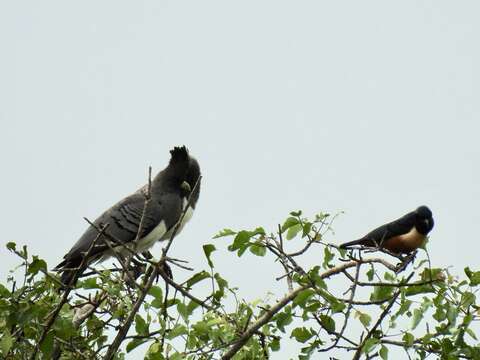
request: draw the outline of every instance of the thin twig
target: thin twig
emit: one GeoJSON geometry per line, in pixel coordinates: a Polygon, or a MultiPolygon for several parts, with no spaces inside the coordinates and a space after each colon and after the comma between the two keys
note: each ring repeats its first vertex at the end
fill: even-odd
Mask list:
{"type": "MultiPolygon", "coordinates": [[[[358,347],[352,360],[359,360],[362,353],[362,350],[367,340],[372,337],[372,336],[383,321],[387,315],[394,304],[396,300],[401,293],[401,289],[398,289],[392,298],[389,303],[382,312],[373,327],[369,331],[358,347]]],[[[405,282],[407,282],[413,277],[414,273],[411,273],[407,278],[405,282]]]]}
{"type": "MultiPolygon", "coordinates": [[[[244,346],[257,330],[270,321],[273,317],[278,312],[289,303],[301,292],[314,286],[314,284],[309,283],[298,288],[292,291],[279,301],[266,312],[243,333],[222,357],[221,360],[226,360],[230,359],[244,346]]],[[[342,272],[351,267],[356,267],[359,261],[352,260],[354,261],[347,262],[337,267],[332,268],[319,275],[321,279],[324,279],[342,272]]],[[[362,263],[381,263],[385,265],[386,261],[378,258],[361,260],[362,263]]],[[[394,266],[393,265],[386,263],[390,266],[394,266]]]]}

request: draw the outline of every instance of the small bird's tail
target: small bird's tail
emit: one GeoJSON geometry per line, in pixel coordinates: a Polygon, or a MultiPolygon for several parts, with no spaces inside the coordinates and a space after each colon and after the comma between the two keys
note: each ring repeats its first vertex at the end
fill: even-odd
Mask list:
{"type": "Polygon", "coordinates": [[[339,248],[346,249],[352,246],[357,245],[365,245],[365,240],[366,239],[362,238],[360,239],[359,239],[344,243],[338,246],[341,247],[339,248]]]}

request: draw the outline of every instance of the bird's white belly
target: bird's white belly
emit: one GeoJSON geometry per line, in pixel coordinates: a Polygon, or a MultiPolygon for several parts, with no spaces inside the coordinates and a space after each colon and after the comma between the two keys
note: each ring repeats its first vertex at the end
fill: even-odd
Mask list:
{"type": "MultiPolygon", "coordinates": [[[[185,225],[191,218],[193,215],[193,208],[189,206],[187,210],[186,210],[183,218],[180,224],[176,233],[177,236],[181,231],[185,225]]],[[[160,241],[169,240],[175,228],[175,226],[174,226],[167,232],[165,232],[161,238],[159,238],[160,241]]]]}
{"type": "MultiPolygon", "coordinates": [[[[177,226],[173,226],[168,232],[164,221],[161,221],[151,232],[139,240],[136,246],[136,252],[141,252],[147,250],[153,246],[156,241],[164,241],[170,239],[174,230],[177,226]]],[[[186,223],[190,220],[193,215],[193,207],[189,206],[184,215],[176,233],[177,236],[181,231],[186,223]]],[[[187,200],[184,200],[184,206],[187,206],[188,204],[187,200]]]]}
{"type": "MultiPolygon", "coordinates": [[[[136,244],[132,242],[126,245],[122,246],[118,246],[115,248],[122,256],[126,257],[130,256],[131,252],[140,253],[149,249],[158,241],[164,241],[170,239],[174,230],[176,226],[173,226],[171,229],[167,230],[166,226],[164,221],[162,220],[155,228],[142,238],[140,238],[136,244]],[[125,246],[129,247],[131,251],[124,249],[125,246]]],[[[176,233],[177,236],[181,231],[186,223],[190,220],[193,215],[193,208],[189,206],[185,213],[176,233]]],[[[115,256],[115,254],[109,249],[101,258],[99,261],[103,261],[110,257],[115,256]]],[[[183,206],[187,206],[188,202],[185,200],[183,206]]]]}

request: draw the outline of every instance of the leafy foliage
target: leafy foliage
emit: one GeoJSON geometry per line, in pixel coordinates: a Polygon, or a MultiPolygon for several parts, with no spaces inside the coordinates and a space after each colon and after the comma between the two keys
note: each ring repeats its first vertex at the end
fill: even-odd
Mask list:
{"type": "MultiPolygon", "coordinates": [[[[8,243],[6,248],[20,260],[19,266],[11,272],[5,284],[0,284],[0,355],[6,359],[25,359],[38,350],[38,358],[47,359],[59,354],[62,359],[94,359],[105,356],[119,328],[134,311],[132,327],[121,340],[123,345],[115,355],[116,359],[128,358],[130,352],[142,350],[146,359],[252,359],[283,358],[279,351],[296,343],[299,359],[317,358],[319,352],[328,352],[330,356],[352,357],[356,359],[378,356],[382,359],[397,358],[400,352],[406,351],[412,359],[425,359],[433,355],[442,359],[480,359],[480,348],[476,334],[479,311],[477,292],[480,285],[480,272],[465,267],[465,280],[453,275],[446,269],[432,268],[428,259],[397,259],[381,253],[348,252],[324,241],[331,233],[331,226],[336,216],[320,213],[310,220],[303,217],[301,210],[291,213],[273,233],[267,233],[261,226],[249,231],[225,229],[215,236],[215,244],[202,245],[207,268],[185,276],[181,282],[165,278],[169,285],[162,282],[146,287],[147,268],[156,264],[141,258],[145,268],[135,285],[126,280],[125,272],[120,267],[101,271],[90,268],[71,293],[68,302],[62,305],[57,274],[48,272],[46,262],[36,255],[31,256],[25,246],[18,250],[16,243],[8,243]],[[214,258],[229,252],[240,257],[251,256],[258,261],[277,263],[285,295],[276,300],[243,301],[240,291],[219,273],[214,258]],[[135,313],[135,303],[145,291],[146,296],[139,311],[135,313]],[[311,252],[319,259],[313,266],[307,266],[311,252]],[[46,325],[57,307],[59,311],[50,328],[46,325]],[[228,252],[221,250],[228,241],[228,252]]],[[[271,289],[264,289],[260,297],[271,289]]]]}

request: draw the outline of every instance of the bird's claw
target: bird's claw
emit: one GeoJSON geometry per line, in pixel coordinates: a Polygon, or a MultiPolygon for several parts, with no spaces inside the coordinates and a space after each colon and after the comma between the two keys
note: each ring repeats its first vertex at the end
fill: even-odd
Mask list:
{"type": "Polygon", "coordinates": [[[407,256],[398,255],[398,257],[401,261],[401,262],[397,264],[395,271],[396,274],[398,274],[406,269],[409,264],[414,261],[415,257],[416,257],[417,251],[415,251],[410,254],[406,255],[407,256]]]}

